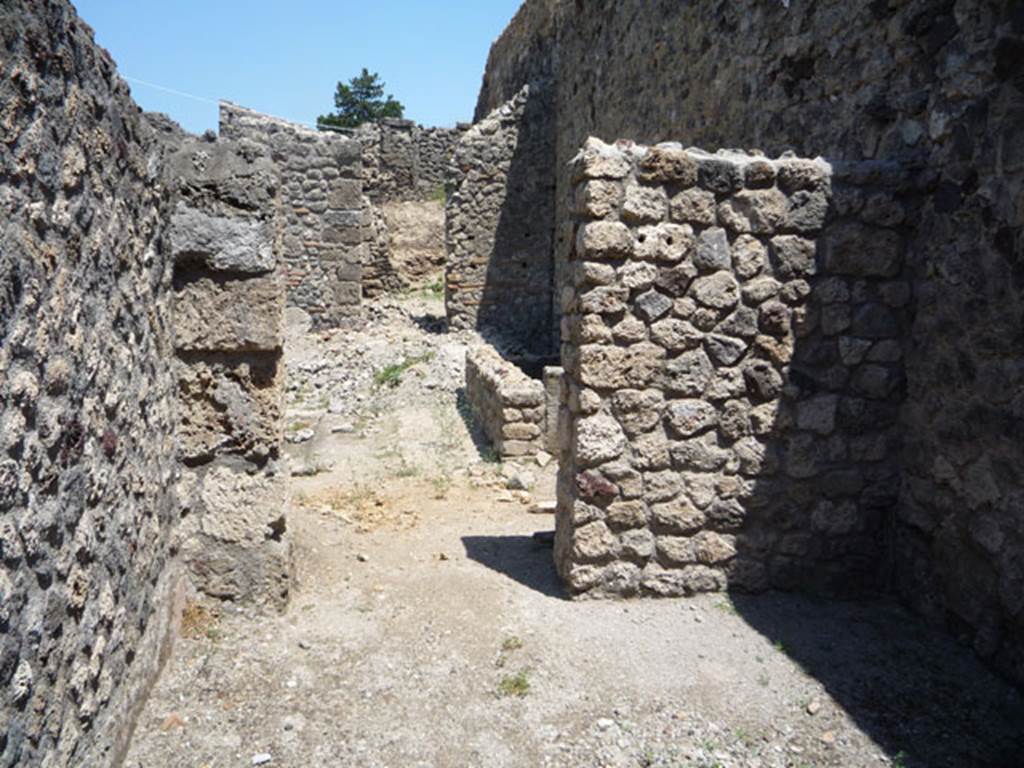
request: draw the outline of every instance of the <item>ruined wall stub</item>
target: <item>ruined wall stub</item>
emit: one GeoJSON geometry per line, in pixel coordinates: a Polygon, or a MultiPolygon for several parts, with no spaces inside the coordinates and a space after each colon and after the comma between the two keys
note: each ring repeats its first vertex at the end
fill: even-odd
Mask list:
{"type": "Polygon", "coordinates": [[[249,139],[265,146],[281,174],[281,254],[284,265],[288,304],[302,308],[310,314],[316,327],[331,327],[355,322],[360,316],[363,264],[368,261],[373,235],[371,206],[363,193],[361,175],[361,146],[355,139],[332,132],[320,132],[223,102],[220,109],[220,135],[228,140],[249,139]]]}
{"type": "Polygon", "coordinates": [[[468,130],[459,142],[449,172],[446,212],[446,306],[450,326],[455,329],[476,328],[489,337],[501,340],[506,347],[545,357],[554,348],[550,304],[554,274],[552,254],[553,179],[550,172],[554,149],[550,108],[551,87],[541,82],[524,87],[517,96],[468,130]]]}
{"type": "Polygon", "coordinates": [[[161,147],[107,53],[95,44],[91,32],[64,0],[10,0],[0,5],[0,176],[0,655],[0,766],[102,766],[117,762],[124,750],[136,712],[159,667],[180,580],[172,547],[172,530],[177,518],[175,428],[178,421],[172,355],[172,272],[163,229],[171,200],[159,181],[161,147]]]}
{"type": "Polygon", "coordinates": [[[168,167],[168,178],[178,196],[168,230],[174,263],[174,331],[181,420],[178,429],[178,443],[183,469],[179,495],[183,509],[178,545],[192,583],[203,593],[220,598],[282,608],[287,600],[292,566],[287,527],[287,472],[281,452],[283,437],[283,323],[285,296],[279,232],[279,171],[262,145],[248,139],[208,141],[188,139],[174,155],[168,167]]]}
{"type": "Polygon", "coordinates": [[[861,215],[834,207],[833,168],[823,161],[683,150],[679,145],[608,145],[590,139],[575,166],[577,224],[571,265],[572,285],[562,289],[564,360],[568,392],[562,427],[556,548],[558,569],[572,592],[673,595],[724,589],[798,588],[826,594],[870,593],[879,589],[884,571],[888,524],[899,490],[897,427],[909,285],[903,278],[904,240],[900,230],[867,223],[861,215]]]}
{"type": "Polygon", "coordinates": [[[545,388],[541,381],[529,377],[516,364],[504,359],[492,346],[480,345],[468,350],[466,360],[466,397],[474,417],[489,438],[497,456],[504,460],[515,460],[535,455],[546,447],[547,409],[545,388]]]}

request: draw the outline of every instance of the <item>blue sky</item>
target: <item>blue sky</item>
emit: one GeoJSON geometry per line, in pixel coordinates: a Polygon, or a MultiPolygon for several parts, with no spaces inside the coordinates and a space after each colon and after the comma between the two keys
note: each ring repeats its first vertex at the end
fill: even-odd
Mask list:
{"type": "MultiPolygon", "coordinates": [[[[406,106],[406,117],[427,125],[453,126],[456,121],[471,119],[489,47],[515,13],[522,0],[458,0],[453,2],[414,0],[94,0],[73,0],[80,16],[94,28],[97,42],[111,52],[122,75],[213,100],[224,98],[250,108],[300,122],[312,123],[318,115],[333,110],[333,96],[337,80],[347,81],[365,67],[380,74],[390,92],[406,106]]],[[[144,109],[168,113],[191,132],[217,128],[217,106],[160,91],[129,79],[134,97],[144,109]]]]}

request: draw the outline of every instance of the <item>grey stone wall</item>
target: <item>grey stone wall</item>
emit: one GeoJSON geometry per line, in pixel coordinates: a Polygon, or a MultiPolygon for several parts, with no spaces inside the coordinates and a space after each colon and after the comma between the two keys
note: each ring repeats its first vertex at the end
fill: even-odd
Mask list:
{"type": "Polygon", "coordinates": [[[373,205],[374,239],[369,260],[365,264],[363,282],[364,295],[373,296],[418,285],[442,270],[444,265],[443,220],[440,210],[444,196],[445,174],[455,146],[466,127],[461,125],[454,128],[425,127],[408,120],[388,119],[378,123],[368,123],[349,133],[363,146],[363,188],[373,205]],[[409,237],[414,237],[421,247],[407,248],[409,237]]]}
{"type": "Polygon", "coordinates": [[[428,199],[434,197],[444,187],[446,170],[456,143],[464,131],[466,126],[451,128],[421,126],[412,121],[400,119],[386,119],[378,123],[366,123],[350,133],[363,146],[363,170],[364,190],[375,204],[391,201],[428,199]]]}
{"type": "Polygon", "coordinates": [[[174,268],[174,328],[180,414],[177,443],[184,467],[179,488],[183,509],[178,544],[192,584],[202,592],[219,598],[283,608],[288,594],[291,566],[287,518],[287,472],[281,452],[283,437],[283,323],[285,296],[278,224],[280,177],[264,146],[248,139],[225,141],[186,140],[168,164],[168,179],[177,195],[169,232],[174,268]]]}
{"type": "Polygon", "coordinates": [[[373,216],[369,202],[363,195],[360,144],[352,138],[331,132],[319,132],[222,101],[220,112],[220,136],[231,141],[246,138],[264,145],[280,171],[282,182],[280,214],[282,221],[282,248],[288,303],[310,313],[316,328],[351,324],[360,317],[363,265],[369,261],[371,245],[374,239],[373,216]]]}
{"type": "Polygon", "coordinates": [[[529,354],[544,356],[554,350],[551,308],[554,273],[551,248],[553,207],[551,166],[554,146],[549,112],[551,87],[542,83],[525,86],[514,98],[468,130],[458,144],[449,172],[446,212],[446,307],[450,328],[476,328],[489,337],[529,354]]]}
{"type": "Polygon", "coordinates": [[[845,189],[834,199],[833,168],[825,162],[721,152],[713,155],[668,144],[651,148],[589,140],[575,165],[577,226],[571,266],[572,284],[562,290],[566,410],[562,426],[556,564],[572,592],[671,595],[723,589],[798,588],[830,595],[877,591],[884,573],[887,525],[899,492],[897,418],[904,377],[902,363],[910,285],[903,279],[904,241],[899,230],[843,205],[865,180],[854,168],[841,171],[845,189]]]}
{"type": "Polygon", "coordinates": [[[547,414],[544,387],[541,381],[531,378],[512,362],[506,360],[490,345],[479,345],[468,350],[466,360],[466,395],[472,414],[491,442],[497,456],[506,461],[535,455],[545,447],[545,439],[547,414]]]}
{"type": "Polygon", "coordinates": [[[162,230],[171,199],[160,183],[161,148],[111,61],[65,0],[10,0],[0,5],[0,178],[0,665],[0,766],[103,766],[115,763],[125,747],[135,713],[160,664],[179,578],[173,565],[172,530],[176,518],[175,379],[168,360],[172,352],[172,270],[162,230]]]}
{"type": "Polygon", "coordinates": [[[707,147],[759,147],[774,155],[788,149],[834,162],[874,160],[906,170],[897,202],[911,231],[908,243],[913,323],[908,333],[907,394],[900,417],[907,440],[898,461],[903,479],[893,535],[893,585],[913,606],[950,627],[1011,675],[1023,680],[1024,622],[1020,487],[1023,481],[1018,443],[1010,437],[1022,417],[1015,393],[1022,388],[1021,351],[1014,325],[1021,312],[1022,214],[1018,201],[1024,164],[1024,82],[1020,79],[1024,17],[1010,0],[916,0],[900,3],[791,2],[718,2],[529,0],[491,52],[478,112],[498,106],[529,80],[529,59],[554,61],[558,131],[555,247],[559,265],[570,263],[572,182],[568,163],[587,136],[627,137],[648,143],[672,139],[707,147]]]}

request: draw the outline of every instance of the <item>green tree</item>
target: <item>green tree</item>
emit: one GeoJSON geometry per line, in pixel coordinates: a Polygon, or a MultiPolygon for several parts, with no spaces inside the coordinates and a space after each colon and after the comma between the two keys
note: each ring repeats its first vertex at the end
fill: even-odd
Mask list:
{"type": "Polygon", "coordinates": [[[336,127],[353,128],[367,122],[377,122],[385,118],[402,118],[404,113],[404,106],[390,94],[384,99],[384,83],[380,81],[378,73],[371,73],[364,67],[360,75],[351,79],[348,84],[338,82],[334,99],[337,110],[334,114],[323,115],[318,118],[318,127],[336,127]]]}

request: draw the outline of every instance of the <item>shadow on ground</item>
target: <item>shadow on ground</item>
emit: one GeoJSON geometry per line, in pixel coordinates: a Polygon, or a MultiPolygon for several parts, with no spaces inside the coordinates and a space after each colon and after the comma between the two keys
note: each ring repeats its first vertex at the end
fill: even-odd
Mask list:
{"type": "Polygon", "coordinates": [[[546,544],[528,536],[463,536],[462,541],[469,558],[527,587],[550,597],[564,598],[566,594],[555,570],[550,543],[546,544]]]}
{"type": "Polygon", "coordinates": [[[772,593],[763,595],[732,595],[737,613],[807,673],[817,679],[849,716],[902,768],[1019,768],[1024,765],[1024,696],[985,667],[969,650],[891,601],[826,602],[800,596],[772,593]]]}

